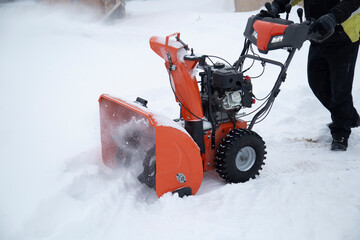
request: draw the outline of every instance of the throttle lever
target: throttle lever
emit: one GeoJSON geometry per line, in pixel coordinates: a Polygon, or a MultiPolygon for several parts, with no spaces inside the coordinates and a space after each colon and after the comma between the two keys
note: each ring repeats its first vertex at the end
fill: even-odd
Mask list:
{"type": "Polygon", "coordinates": [[[300,23],[304,22],[303,21],[303,9],[302,8],[298,8],[297,11],[298,16],[300,20],[300,23]]]}
{"type": "Polygon", "coordinates": [[[291,11],[292,7],[291,4],[287,4],[285,8],[286,16],[286,20],[290,19],[289,18],[289,15],[291,11]]]}

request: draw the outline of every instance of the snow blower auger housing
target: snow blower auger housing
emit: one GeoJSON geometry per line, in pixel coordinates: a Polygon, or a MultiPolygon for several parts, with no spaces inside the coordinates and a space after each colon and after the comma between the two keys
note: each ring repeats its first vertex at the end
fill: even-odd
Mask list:
{"type": "Polygon", "coordinates": [[[286,77],[286,72],[294,54],[306,39],[310,22],[296,24],[287,20],[258,16],[249,17],[245,33],[245,41],[244,48],[238,60],[232,65],[227,66],[223,63],[214,63],[210,60],[216,56],[196,55],[180,38],[180,32],[164,37],[151,37],[150,48],[163,59],[169,76],[170,86],[180,107],[180,119],[171,120],[153,113],[146,107],[147,101],[139,98],[134,102],[129,102],[107,95],[102,95],[99,100],[100,108],[102,155],[104,163],[111,168],[133,166],[133,174],[141,182],[156,190],[159,197],[168,192],[176,192],[181,196],[195,194],[201,185],[203,172],[215,169],[226,182],[233,183],[245,182],[256,177],[264,164],[265,154],[265,144],[262,138],[252,130],[254,124],[266,117],[279,91],[280,86],[286,77]],[[249,59],[279,66],[281,71],[267,99],[256,111],[249,124],[238,117],[238,112],[244,108],[251,108],[255,101],[251,79],[243,73],[247,70],[243,70],[244,60],[249,59]],[[263,58],[256,54],[248,54],[252,44],[256,45],[261,53],[285,47],[290,53],[285,63],[263,58]],[[195,76],[196,70],[200,70],[198,82],[195,76]]]}

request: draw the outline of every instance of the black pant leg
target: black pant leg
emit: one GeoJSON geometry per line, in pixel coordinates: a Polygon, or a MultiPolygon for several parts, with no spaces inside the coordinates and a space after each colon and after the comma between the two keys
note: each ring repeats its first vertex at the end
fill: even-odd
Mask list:
{"type": "Polygon", "coordinates": [[[308,65],[308,74],[309,84],[315,95],[320,101],[330,112],[334,124],[331,127],[331,132],[333,137],[343,137],[348,138],[351,132],[351,125],[360,117],[353,105],[352,94],[351,95],[354,74],[355,66],[359,45],[359,43],[348,43],[350,44],[335,45],[330,46],[319,44],[314,44],[310,47],[308,65]]]}
{"type": "Polygon", "coordinates": [[[307,68],[308,78],[308,83],[314,94],[323,105],[329,110],[331,99],[331,87],[329,83],[330,76],[329,67],[328,63],[320,45],[316,45],[312,44],[310,47],[308,57],[308,64],[307,68]]]}
{"type": "Polygon", "coordinates": [[[331,130],[333,135],[338,135],[346,137],[351,134],[351,126],[358,120],[359,116],[353,105],[352,88],[353,84],[354,74],[359,45],[358,43],[352,43],[350,44],[338,46],[328,52],[328,60],[329,58],[331,72],[330,77],[330,81],[332,85],[332,100],[330,108],[331,116],[334,124],[331,130]]]}

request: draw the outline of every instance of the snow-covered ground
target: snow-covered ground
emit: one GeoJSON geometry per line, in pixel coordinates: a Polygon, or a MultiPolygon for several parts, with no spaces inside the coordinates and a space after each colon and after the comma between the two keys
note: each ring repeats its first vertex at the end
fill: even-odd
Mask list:
{"type": "MultiPolygon", "coordinates": [[[[178,117],[178,107],[171,92],[163,60],[150,50],[148,40],[153,35],[164,36],[177,31],[196,52],[221,56],[233,63],[240,54],[244,39],[242,34],[248,17],[254,13],[234,13],[233,0],[132,0],[126,5],[127,17],[111,24],[100,24],[94,17],[62,8],[52,9],[29,1],[0,5],[0,240],[53,239],[60,240],[99,239],[275,239],[360,240],[360,129],[353,129],[347,152],[333,152],[329,150],[331,138],[326,125],[330,120],[329,115],[315,98],[307,86],[306,67],[308,43],[296,54],[287,78],[268,118],[253,128],[266,142],[268,152],[265,167],[258,178],[243,184],[226,184],[214,173],[205,174],[202,186],[195,196],[183,198],[167,194],[157,200],[155,193],[132,179],[125,170],[113,170],[104,166],[101,160],[98,97],[102,92],[134,100],[138,95],[149,100],[149,107],[171,118],[178,117]]],[[[262,78],[254,80],[254,91],[260,98],[268,92],[277,73],[270,66],[262,78]]],[[[360,68],[358,63],[353,93],[355,105],[360,109],[360,68]]],[[[285,52],[281,50],[268,56],[275,59],[284,58],[285,52]]],[[[262,68],[256,67],[253,74],[257,75],[262,68]]]]}

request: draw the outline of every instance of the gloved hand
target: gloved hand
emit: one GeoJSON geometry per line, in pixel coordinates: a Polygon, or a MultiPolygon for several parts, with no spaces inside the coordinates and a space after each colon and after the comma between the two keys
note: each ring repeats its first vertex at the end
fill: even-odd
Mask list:
{"type": "Polygon", "coordinates": [[[280,8],[280,6],[275,2],[274,1],[271,5],[271,9],[268,9],[268,13],[274,17],[277,17],[281,11],[280,8]]]}
{"type": "Polygon", "coordinates": [[[262,17],[272,17],[274,18],[279,17],[279,14],[281,10],[280,11],[280,6],[278,6],[278,4],[274,2],[271,5],[268,3],[266,3],[270,5],[268,8],[267,6],[267,10],[261,10],[259,14],[258,15],[262,17]]]}
{"type": "Polygon", "coordinates": [[[336,20],[335,16],[331,13],[329,13],[322,16],[318,19],[312,24],[311,25],[309,29],[309,34],[314,33],[318,33],[324,40],[332,35],[334,32],[336,24],[336,20]]]}

